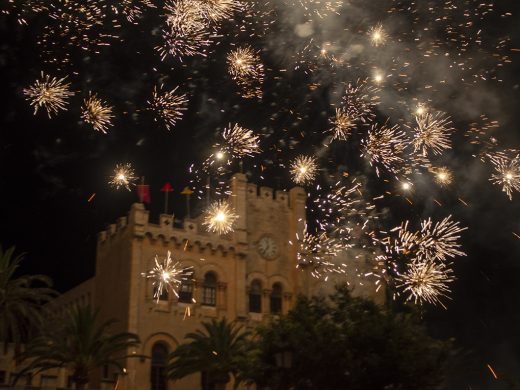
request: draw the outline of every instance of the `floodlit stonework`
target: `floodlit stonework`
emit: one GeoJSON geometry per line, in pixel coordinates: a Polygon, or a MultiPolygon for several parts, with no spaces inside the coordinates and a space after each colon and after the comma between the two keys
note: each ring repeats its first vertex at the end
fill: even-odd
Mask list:
{"type": "MultiPolygon", "coordinates": [[[[122,217],[99,234],[97,246],[96,276],[61,296],[57,305],[61,311],[72,304],[91,304],[99,309],[102,320],[113,318],[119,320],[112,330],[133,332],[139,335],[142,345],[129,353],[151,357],[126,359],[126,374],[118,376],[108,370],[101,370],[89,385],[90,389],[112,389],[117,385],[117,390],[163,390],[202,389],[201,375],[197,374],[175,382],[163,380],[164,357],[183,341],[185,335],[199,328],[201,321],[216,318],[241,321],[246,326],[252,326],[273,316],[285,313],[292,307],[298,294],[327,294],[334,285],[333,281],[323,282],[311,277],[309,272],[296,268],[297,255],[296,236],[301,237],[305,224],[306,192],[297,186],[289,191],[278,191],[248,183],[244,174],[235,174],[231,181],[231,195],[229,201],[239,217],[232,233],[222,236],[206,232],[200,218],[183,220],[182,228],[175,226],[171,215],[160,215],[158,224],[151,223],[149,213],[141,203],[132,204],[128,217],[122,217]],[[193,270],[192,282],[182,284],[178,297],[171,293],[157,301],[153,296],[154,290],[152,280],[140,276],[153,268],[155,256],[163,259],[169,250],[174,260],[193,270]]],[[[383,294],[376,294],[373,284],[362,285],[350,279],[355,293],[371,296],[381,300],[383,294]]],[[[352,275],[362,274],[370,268],[363,256],[351,262],[352,275]]],[[[67,378],[65,373],[56,374],[56,386],[67,387],[67,378]]]]}

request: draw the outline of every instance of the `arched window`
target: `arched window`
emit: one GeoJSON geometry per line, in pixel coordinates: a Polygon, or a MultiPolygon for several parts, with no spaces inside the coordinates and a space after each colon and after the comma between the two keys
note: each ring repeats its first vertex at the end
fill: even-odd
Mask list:
{"type": "Polygon", "coordinates": [[[151,359],[151,390],[167,390],[166,365],[167,365],[168,351],[167,346],[162,343],[155,343],[152,348],[151,359]]]}
{"type": "Polygon", "coordinates": [[[178,301],[182,303],[192,303],[193,293],[193,271],[189,269],[185,269],[181,277],[181,284],[178,291],[179,296],[178,301]]]}
{"type": "Polygon", "coordinates": [[[207,272],[204,277],[203,286],[202,304],[209,306],[216,306],[216,297],[217,277],[214,272],[207,272]]]}
{"type": "Polygon", "coordinates": [[[260,281],[258,280],[254,280],[251,284],[249,295],[249,311],[255,313],[261,313],[261,296],[262,286],[260,281]]]}
{"type": "Polygon", "coordinates": [[[274,283],[272,287],[272,289],[270,297],[270,309],[271,313],[281,313],[282,309],[282,285],[279,283],[274,283]]]}

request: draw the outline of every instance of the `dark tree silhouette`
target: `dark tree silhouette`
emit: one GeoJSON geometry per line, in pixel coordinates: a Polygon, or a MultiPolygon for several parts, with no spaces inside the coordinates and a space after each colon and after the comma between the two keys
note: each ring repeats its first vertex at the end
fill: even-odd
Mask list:
{"type": "Polygon", "coordinates": [[[269,389],[347,389],[351,390],[372,389],[434,389],[442,378],[442,367],[449,352],[449,342],[436,340],[429,337],[412,314],[397,314],[386,310],[368,299],[352,297],[346,287],[339,287],[336,293],[327,299],[299,297],[295,306],[288,314],[259,329],[257,341],[252,344],[258,349],[242,374],[252,382],[269,389]]]}
{"type": "Polygon", "coordinates": [[[138,335],[126,332],[111,334],[108,327],[115,321],[111,320],[99,324],[97,320],[98,312],[93,310],[90,306],[77,306],[68,311],[64,320],[57,322],[50,322],[40,335],[29,342],[26,349],[20,357],[27,365],[21,374],[29,372],[33,374],[50,369],[64,367],[69,369],[72,373],[72,379],[76,385],[76,389],[82,390],[89,381],[89,376],[92,371],[103,366],[111,366],[123,372],[122,359],[128,357],[138,357],[134,354],[128,355],[128,348],[140,345],[138,335]]]}
{"type": "Polygon", "coordinates": [[[209,382],[219,388],[224,388],[234,375],[236,385],[239,381],[238,376],[241,363],[247,353],[246,349],[249,332],[243,331],[242,327],[234,323],[229,323],[224,319],[218,321],[214,319],[210,322],[202,322],[203,329],[186,335],[187,342],[178,346],[176,350],[171,354],[168,369],[168,376],[172,379],[179,379],[191,374],[199,372],[204,372],[209,382]]]}

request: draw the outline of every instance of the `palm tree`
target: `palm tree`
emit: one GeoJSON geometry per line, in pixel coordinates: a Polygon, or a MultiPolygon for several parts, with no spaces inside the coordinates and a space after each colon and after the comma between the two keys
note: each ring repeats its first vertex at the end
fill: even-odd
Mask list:
{"type": "Polygon", "coordinates": [[[233,375],[235,379],[235,385],[238,385],[241,360],[245,358],[247,351],[247,338],[251,333],[242,331],[242,327],[234,323],[228,323],[225,318],[219,321],[212,318],[212,322],[202,322],[204,331],[200,330],[186,335],[189,342],[178,346],[170,356],[167,371],[168,377],[175,380],[197,372],[204,372],[207,376],[208,382],[215,385],[217,389],[224,388],[233,375]]]}
{"type": "Polygon", "coordinates": [[[30,341],[27,345],[26,351],[21,354],[21,358],[28,364],[21,374],[29,372],[35,374],[49,369],[65,367],[72,371],[72,379],[76,385],[76,389],[82,390],[89,381],[89,375],[93,370],[106,366],[115,367],[119,372],[123,372],[122,359],[129,357],[138,357],[134,354],[128,355],[128,348],[138,346],[140,341],[137,335],[127,332],[110,334],[108,330],[109,326],[113,324],[115,320],[109,320],[98,325],[97,316],[99,311],[95,311],[89,306],[76,306],[68,311],[64,320],[54,323],[49,321],[49,326],[42,331],[41,335],[30,341]]]}
{"type": "Polygon", "coordinates": [[[33,329],[37,328],[42,323],[43,317],[42,308],[44,304],[50,301],[57,293],[50,288],[52,284],[51,280],[47,277],[43,275],[27,275],[16,277],[13,276],[18,269],[23,258],[23,254],[14,257],[13,254],[16,248],[12,247],[5,252],[0,245],[0,340],[7,342],[11,341],[17,344],[26,339],[33,329]]]}

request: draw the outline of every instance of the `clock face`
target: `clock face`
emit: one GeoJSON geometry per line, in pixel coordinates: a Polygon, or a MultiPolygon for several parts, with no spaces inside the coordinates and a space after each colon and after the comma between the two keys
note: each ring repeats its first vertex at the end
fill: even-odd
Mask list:
{"type": "Polygon", "coordinates": [[[279,249],[274,239],[270,236],[267,235],[260,238],[257,245],[258,253],[263,257],[270,260],[275,258],[278,254],[279,249]]]}

